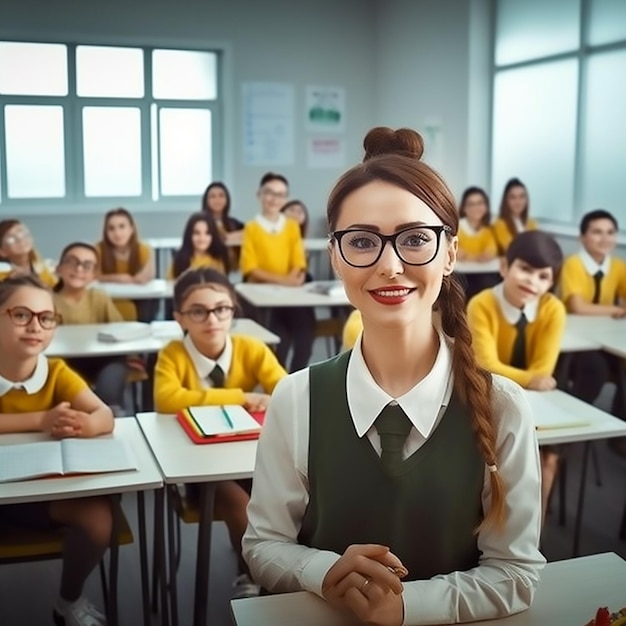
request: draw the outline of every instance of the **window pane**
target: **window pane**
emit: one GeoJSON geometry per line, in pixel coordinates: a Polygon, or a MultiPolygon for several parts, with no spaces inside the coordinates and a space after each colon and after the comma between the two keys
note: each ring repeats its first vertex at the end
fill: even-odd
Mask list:
{"type": "Polygon", "coordinates": [[[83,118],[84,184],[86,196],[139,196],[142,192],[141,157],[141,116],[139,108],[121,107],[83,107],[83,118]]]}
{"type": "Polygon", "coordinates": [[[91,46],[78,46],[76,51],[77,75],[77,96],[106,97],[119,97],[142,98],[144,93],[143,50],[134,48],[103,47],[91,46]]]}
{"type": "Polygon", "coordinates": [[[548,3],[543,0],[498,0],[497,7],[496,34],[496,65],[509,64],[573,50],[577,48],[579,44],[580,0],[552,0],[548,3]]]}
{"type": "Polygon", "coordinates": [[[203,109],[180,109],[164,108],[159,110],[159,130],[160,144],[159,148],[161,191],[161,195],[196,195],[202,192],[208,181],[212,179],[211,146],[212,146],[211,112],[203,109]]]}
{"type": "Polygon", "coordinates": [[[153,68],[153,97],[162,99],[205,100],[215,99],[217,95],[217,54],[208,52],[172,50],[154,50],[152,58],[153,68]]]}
{"type": "Polygon", "coordinates": [[[626,50],[619,51],[593,56],[588,59],[587,85],[584,96],[584,129],[582,139],[582,211],[586,212],[596,208],[603,208],[617,214],[621,221],[625,221],[624,199],[626,195],[626,178],[624,174],[624,163],[626,163],[626,119],[623,114],[626,109],[626,84],[623,79],[626,74],[626,50]]]}
{"type": "Polygon", "coordinates": [[[65,196],[65,169],[63,109],[59,106],[35,106],[7,105],[5,109],[5,119],[7,174],[7,194],[9,198],[48,198],[65,196]]]}
{"type": "Polygon", "coordinates": [[[65,96],[68,92],[67,59],[67,49],[65,45],[55,44],[0,42],[0,93],[16,95],[34,95],[65,96]]]}
{"type": "Polygon", "coordinates": [[[589,36],[589,42],[592,46],[626,39],[626,2],[623,0],[594,0],[590,3],[591,13],[591,18],[589,36]]]}
{"type": "Polygon", "coordinates": [[[527,185],[531,200],[531,215],[538,217],[568,221],[572,218],[575,160],[577,69],[577,61],[574,59],[500,72],[495,75],[492,157],[492,177],[494,206],[498,204],[505,182],[512,177],[518,177],[527,185]]]}

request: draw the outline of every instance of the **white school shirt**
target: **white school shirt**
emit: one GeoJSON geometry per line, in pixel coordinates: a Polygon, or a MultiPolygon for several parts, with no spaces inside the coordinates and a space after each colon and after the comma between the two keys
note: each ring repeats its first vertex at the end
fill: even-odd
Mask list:
{"type": "Polygon", "coordinates": [[[603,276],[606,277],[610,271],[611,261],[611,256],[606,255],[602,263],[599,265],[583,247],[579,252],[579,257],[580,257],[585,270],[589,275],[594,276],[599,271],[603,272],[603,276]]]}
{"type": "Polygon", "coordinates": [[[284,228],[286,224],[286,218],[284,214],[280,213],[276,221],[271,221],[261,214],[257,215],[256,220],[265,231],[271,234],[277,234],[281,232],[284,228]]]}
{"type": "Polygon", "coordinates": [[[503,287],[503,283],[500,283],[493,288],[494,295],[504,317],[509,324],[514,325],[518,322],[523,311],[529,323],[534,322],[537,316],[539,303],[539,298],[535,298],[526,303],[522,310],[514,306],[505,298],[503,287]]]}
{"type": "MultiPolygon", "coordinates": [[[[493,411],[498,423],[497,442],[498,470],[506,486],[505,508],[510,514],[503,530],[483,530],[476,539],[481,554],[479,565],[471,570],[440,575],[431,579],[403,583],[404,625],[443,624],[499,617],[524,610],[530,605],[545,559],[537,549],[540,532],[540,465],[532,412],[520,386],[508,379],[493,374],[493,411]]],[[[253,491],[248,510],[249,523],[243,541],[243,553],[255,580],[270,591],[281,592],[307,590],[322,597],[322,580],[341,555],[298,544],[297,539],[308,500],[309,372],[305,369],[283,378],[274,391],[258,445],[253,491]]],[[[404,450],[405,457],[418,449],[438,424],[452,391],[451,344],[440,336],[440,350],[431,372],[409,392],[396,399],[414,425],[404,450]]],[[[382,407],[394,400],[375,383],[363,359],[359,336],[350,357],[346,381],[348,402],[357,433],[364,433],[380,455],[379,439],[373,424],[382,407]]],[[[482,502],[485,509],[490,506],[490,471],[485,468],[482,502]]]]}
{"type": "Polygon", "coordinates": [[[31,376],[26,380],[18,382],[14,382],[0,376],[0,396],[4,395],[13,389],[23,389],[26,393],[30,395],[38,393],[45,385],[48,378],[49,369],[48,358],[41,354],[38,357],[36,366],[31,376]]]}
{"type": "Polygon", "coordinates": [[[227,378],[231,365],[233,349],[232,340],[230,336],[226,336],[226,341],[224,349],[217,360],[213,360],[201,353],[196,347],[188,334],[183,338],[183,344],[194,366],[196,372],[201,384],[205,389],[214,387],[209,375],[218,364],[224,373],[227,378]]]}

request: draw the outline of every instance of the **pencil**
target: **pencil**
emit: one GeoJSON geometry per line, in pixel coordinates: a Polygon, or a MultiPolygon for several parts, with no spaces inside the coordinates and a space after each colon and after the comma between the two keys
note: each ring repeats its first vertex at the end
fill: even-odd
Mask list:
{"type": "Polygon", "coordinates": [[[221,406],[221,410],[224,417],[228,425],[231,429],[234,429],[234,425],[227,411],[224,406],[221,406]]]}

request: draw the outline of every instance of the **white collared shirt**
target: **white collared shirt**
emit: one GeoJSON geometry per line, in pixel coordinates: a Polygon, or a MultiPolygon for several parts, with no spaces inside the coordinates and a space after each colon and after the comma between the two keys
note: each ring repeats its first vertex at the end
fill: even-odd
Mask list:
{"type": "Polygon", "coordinates": [[[523,312],[529,323],[534,322],[538,312],[539,298],[535,298],[527,302],[522,310],[514,306],[506,299],[503,288],[503,282],[493,287],[493,291],[500,308],[507,322],[512,325],[516,325],[520,318],[523,312]]]}
{"type": "Polygon", "coordinates": [[[464,217],[459,220],[459,228],[461,229],[466,233],[471,236],[475,236],[480,232],[472,226],[467,218],[464,217]]]}
{"type": "Polygon", "coordinates": [[[513,217],[512,219],[516,229],[516,233],[520,234],[526,231],[526,227],[524,223],[521,219],[517,217],[513,217]]]}
{"type": "Polygon", "coordinates": [[[188,354],[191,359],[201,384],[205,388],[212,388],[213,384],[209,376],[217,364],[227,376],[231,365],[233,349],[231,336],[226,336],[226,343],[223,351],[220,355],[217,360],[213,360],[201,353],[196,347],[188,333],[183,340],[184,346],[188,354]]]}
{"type": "Polygon", "coordinates": [[[599,271],[603,272],[603,276],[607,276],[610,270],[611,258],[608,254],[600,265],[599,265],[583,247],[578,254],[582,262],[585,270],[589,275],[594,276],[599,271]]]}
{"type": "Polygon", "coordinates": [[[283,213],[279,213],[277,221],[271,221],[261,214],[257,215],[256,220],[261,226],[265,231],[271,234],[276,234],[282,232],[286,224],[286,218],[283,213]]]}
{"type": "Polygon", "coordinates": [[[26,380],[18,382],[12,381],[0,376],[0,396],[4,395],[13,389],[22,389],[29,395],[38,393],[45,385],[48,379],[49,367],[48,360],[44,355],[40,354],[36,365],[32,375],[26,380]]]}
{"type": "MultiPolygon", "coordinates": [[[[533,417],[522,388],[510,380],[494,374],[492,404],[497,430],[496,448],[499,472],[506,486],[505,510],[511,512],[502,531],[485,529],[476,537],[481,555],[478,566],[472,570],[441,575],[430,580],[405,582],[403,594],[405,625],[463,622],[498,617],[523,610],[530,605],[545,560],[537,548],[540,531],[540,469],[533,417]]],[[[298,544],[298,536],[308,503],[309,373],[307,368],[290,375],[279,383],[274,391],[258,446],[252,498],[248,510],[249,524],[243,540],[243,552],[255,580],[270,591],[283,592],[306,590],[322,596],[322,580],[341,555],[298,544]]],[[[447,340],[440,340],[440,349],[431,373],[397,401],[404,405],[411,398],[407,413],[416,427],[411,434],[416,450],[426,438],[420,434],[415,438],[417,427],[431,434],[450,395],[452,349],[447,340]]],[[[374,381],[367,369],[358,340],[349,361],[346,384],[350,408],[357,433],[364,430],[375,449],[380,450],[372,423],[374,412],[390,398],[374,381]],[[364,407],[368,401],[379,405],[364,407]]],[[[482,502],[485,509],[490,506],[490,471],[485,468],[482,502]]]]}

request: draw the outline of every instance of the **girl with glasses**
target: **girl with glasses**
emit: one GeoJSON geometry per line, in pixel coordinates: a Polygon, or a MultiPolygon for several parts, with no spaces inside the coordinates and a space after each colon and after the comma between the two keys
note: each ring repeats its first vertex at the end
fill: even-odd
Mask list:
{"type": "MultiPolygon", "coordinates": [[[[76,242],[64,247],[56,272],[59,279],[53,290],[56,310],[60,313],[63,324],[102,324],[122,322],[123,318],[111,298],[104,291],[91,288],[90,284],[97,278],[98,256],[96,248],[88,243],[76,242]]],[[[84,357],[68,359],[68,364],[93,384],[96,394],[118,415],[124,415],[124,401],[128,372],[125,360],[121,357],[84,357]]]]}
{"type": "Polygon", "coordinates": [[[35,248],[33,238],[30,232],[22,222],[14,219],[0,220],[0,280],[12,276],[31,274],[36,275],[45,285],[52,286],[57,281],[40,257],[35,248]],[[4,263],[10,265],[5,269],[1,268],[4,263]]]}
{"type": "MultiPolygon", "coordinates": [[[[215,405],[241,405],[251,411],[264,411],[269,401],[269,395],[277,384],[286,374],[273,353],[265,344],[251,337],[231,333],[234,316],[238,308],[236,293],[232,285],[222,273],[210,268],[189,269],[177,279],[174,288],[174,316],[184,332],[184,339],[171,341],[158,355],[155,371],[155,409],[161,413],[173,413],[192,406],[215,405]],[[255,391],[260,386],[262,393],[255,391]]],[[[244,597],[258,594],[259,589],[252,582],[241,556],[241,540],[247,524],[246,508],[249,499],[247,491],[236,481],[218,483],[215,504],[216,515],[224,520],[228,528],[231,543],[239,562],[239,573],[234,583],[233,597],[244,597]]],[[[197,499],[197,491],[188,488],[189,496],[197,499]]]]}
{"type": "MultiPolygon", "coordinates": [[[[42,432],[55,439],[74,437],[88,438],[112,432],[114,423],[111,411],[89,388],[85,382],[60,359],[46,358],[43,353],[50,343],[59,320],[50,290],[34,277],[27,275],[7,279],[0,283],[0,417],[0,433],[42,432]]],[[[83,498],[1,506],[0,517],[1,522],[37,530],[65,528],[60,592],[54,608],[54,623],[66,626],[100,626],[106,623],[104,616],[82,595],[83,586],[88,576],[100,561],[110,542],[112,523],[110,500],[100,497],[83,498]]]]}
{"type": "Polygon", "coordinates": [[[258,448],[248,526],[243,543],[244,556],[256,581],[271,592],[310,591],[364,622],[385,626],[453,623],[494,618],[524,610],[531,602],[544,559],[538,550],[540,511],[540,474],[533,419],[521,388],[508,379],[490,374],[476,364],[464,310],[464,293],[453,274],[457,249],[458,216],[453,196],[440,176],[422,161],[423,138],[410,129],[375,128],[365,137],[365,161],[342,175],[328,199],[331,262],[352,304],[361,312],[363,329],[352,350],[287,377],[274,391],[258,448]]]}

